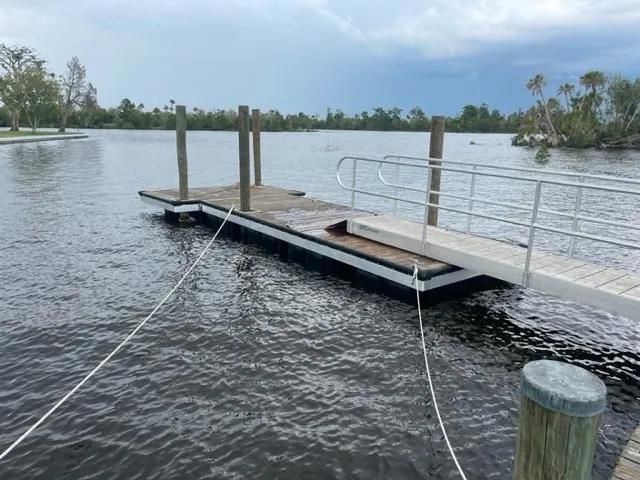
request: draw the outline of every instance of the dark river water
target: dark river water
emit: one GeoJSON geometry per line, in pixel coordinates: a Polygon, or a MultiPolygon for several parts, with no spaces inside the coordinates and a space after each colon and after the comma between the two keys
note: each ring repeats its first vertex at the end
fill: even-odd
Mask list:
{"type": "MultiPolygon", "coordinates": [[[[432,410],[423,364],[416,307],[282,261],[259,248],[220,237],[179,291],[111,362],[0,464],[0,479],[74,479],[297,478],[423,479],[458,478],[432,410]]],[[[2,451],[85,375],[166,295],[213,234],[204,228],[182,229],[166,224],[160,211],[139,202],[137,190],[177,185],[173,132],[95,131],[88,140],[0,146],[0,447],[2,451]]],[[[510,478],[515,446],[520,370],[526,362],[544,358],[568,361],[594,371],[608,386],[608,400],[597,448],[594,478],[607,479],[625,440],[640,420],[640,327],[633,321],[515,286],[486,291],[427,307],[423,311],[436,391],[452,444],[469,479],[510,478]]],[[[335,184],[335,162],[345,154],[425,153],[428,136],[414,133],[320,132],[263,134],[263,178],[266,184],[295,188],[325,200],[348,204],[349,195],[335,184]]],[[[231,184],[237,181],[237,136],[233,133],[188,133],[191,185],[231,184]]],[[[510,147],[508,135],[449,135],[445,139],[445,158],[534,167],[534,151],[510,147]]],[[[546,167],[640,177],[639,152],[556,151],[546,167]]],[[[607,261],[637,271],[639,258],[606,250],[607,261]]],[[[473,226],[519,240],[522,235],[485,224],[473,226]]],[[[640,206],[625,206],[631,221],[640,219],[640,206]]],[[[357,206],[377,209],[375,203],[363,198],[357,206]]]]}

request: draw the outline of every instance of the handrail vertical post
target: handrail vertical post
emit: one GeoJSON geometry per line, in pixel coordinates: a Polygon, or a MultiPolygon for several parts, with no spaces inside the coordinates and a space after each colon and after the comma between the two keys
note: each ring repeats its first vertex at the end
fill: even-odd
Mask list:
{"type": "MultiPolygon", "coordinates": [[[[578,218],[581,207],[584,187],[579,187],[577,192],[575,205],[574,214],[572,225],[572,232],[576,232],[578,225],[578,218]]],[[[576,237],[572,235],[570,238],[569,251],[569,258],[573,258],[574,251],[576,239],[576,237]]],[[[579,176],[579,182],[582,183],[584,182],[584,176],[579,176]]]]}
{"type": "Polygon", "coordinates": [[[252,109],[251,129],[252,131],[252,141],[254,164],[254,182],[255,186],[262,186],[261,167],[261,140],[260,109],[252,109]]]}
{"type": "Polygon", "coordinates": [[[351,197],[351,208],[350,217],[352,221],[354,217],[355,204],[356,192],[356,190],[355,192],[356,186],[357,164],[357,158],[353,158],[352,182],[351,197]]]}
{"type": "Polygon", "coordinates": [[[429,223],[431,210],[430,203],[431,192],[432,172],[432,168],[428,166],[427,169],[427,179],[426,183],[425,204],[422,233],[421,242],[421,252],[425,257],[427,253],[427,225],[431,223],[429,223]]]}
{"type": "Polygon", "coordinates": [[[539,208],[541,193],[542,182],[539,179],[536,183],[535,195],[532,213],[531,222],[529,229],[529,236],[527,246],[526,258],[524,267],[522,284],[524,287],[528,287],[530,283],[529,272],[531,258],[534,245],[535,231],[535,225],[537,218],[539,208]]]}
{"type": "Polygon", "coordinates": [[[470,233],[471,227],[473,208],[473,197],[475,193],[476,178],[475,171],[478,168],[474,164],[473,169],[474,173],[472,173],[471,180],[469,200],[468,207],[470,213],[468,214],[467,219],[466,229],[466,233],[470,233]]]}
{"type": "Polygon", "coordinates": [[[397,214],[398,200],[398,192],[399,174],[400,164],[399,159],[396,159],[396,162],[394,178],[394,193],[393,214],[395,215],[397,214]]]}
{"type": "MultiPolygon", "coordinates": [[[[429,165],[440,166],[442,163],[438,161],[433,161],[430,159],[442,159],[443,155],[443,149],[445,126],[445,116],[433,116],[431,125],[429,155],[429,165]]],[[[429,221],[430,225],[437,226],[438,222],[438,206],[440,198],[438,194],[432,194],[429,199],[429,203],[433,204],[429,217],[429,221]]],[[[430,191],[434,192],[441,192],[441,170],[436,168],[431,173],[430,191]]]]}

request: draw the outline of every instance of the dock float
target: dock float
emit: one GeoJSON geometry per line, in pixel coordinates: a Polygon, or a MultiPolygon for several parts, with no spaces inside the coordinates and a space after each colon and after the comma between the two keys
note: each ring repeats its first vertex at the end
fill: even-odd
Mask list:
{"type": "MultiPolygon", "coordinates": [[[[419,291],[425,292],[474,279],[465,286],[473,289],[486,280],[476,273],[347,232],[347,221],[352,215],[350,207],[335,204],[308,197],[303,192],[270,186],[252,186],[250,190],[252,210],[244,212],[236,210],[229,216],[228,223],[240,229],[239,237],[272,247],[276,252],[286,250],[288,258],[305,263],[334,262],[389,283],[389,287],[405,287],[409,293],[414,289],[414,265],[418,266],[417,283],[419,291]]],[[[205,225],[217,226],[226,215],[231,206],[240,204],[240,186],[224,186],[193,188],[188,190],[188,200],[180,200],[179,189],[149,190],[139,191],[142,202],[164,209],[167,218],[176,220],[179,213],[188,213],[205,225]]],[[[370,217],[373,213],[362,210],[354,210],[353,217],[370,217]]],[[[335,266],[324,269],[336,270],[335,266]]]]}

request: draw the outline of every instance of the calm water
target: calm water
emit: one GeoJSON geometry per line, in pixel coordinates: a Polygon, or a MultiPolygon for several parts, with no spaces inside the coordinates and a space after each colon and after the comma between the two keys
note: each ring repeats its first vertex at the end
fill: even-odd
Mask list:
{"type": "MultiPolygon", "coordinates": [[[[0,478],[147,479],[244,478],[457,478],[442,439],[429,398],[420,346],[416,308],[282,262],[259,248],[220,238],[179,292],[112,362],[0,465],[0,478]]],[[[155,305],[173,285],[211,237],[206,229],[179,229],[165,223],[160,212],[139,202],[137,190],[176,185],[175,148],[172,132],[105,132],[92,132],[88,140],[0,147],[0,445],[3,450],[110,351],[155,305]]],[[[436,388],[451,439],[469,478],[509,478],[515,445],[519,374],[524,362],[544,358],[570,361],[597,373],[608,385],[609,398],[597,450],[595,478],[607,479],[622,444],[640,419],[640,327],[631,321],[531,291],[505,287],[438,304],[423,310],[436,388]]],[[[263,176],[265,183],[306,190],[311,196],[347,204],[349,196],[335,184],[336,159],[349,153],[380,155],[384,153],[424,154],[428,138],[422,133],[319,132],[263,135],[263,176]]],[[[191,185],[229,184],[237,181],[236,133],[188,133],[191,185]]],[[[445,142],[446,157],[534,167],[533,151],[513,148],[504,135],[448,135],[445,142]]],[[[640,154],[627,152],[557,151],[547,167],[640,177],[640,154]]],[[[499,226],[474,223],[474,229],[517,241],[523,234],[499,226]]],[[[607,251],[608,261],[627,268],[638,268],[638,257],[607,251]]],[[[526,191],[504,188],[506,198],[526,196],[526,191]]],[[[363,198],[359,206],[377,209],[380,205],[363,198]]],[[[640,205],[624,205],[639,220],[640,205]]],[[[584,256],[606,254],[581,246],[584,256]]],[[[610,208],[597,201],[587,209],[610,208]]],[[[467,188],[451,180],[451,188],[467,188]]],[[[460,222],[452,215],[443,221],[460,222]]]]}

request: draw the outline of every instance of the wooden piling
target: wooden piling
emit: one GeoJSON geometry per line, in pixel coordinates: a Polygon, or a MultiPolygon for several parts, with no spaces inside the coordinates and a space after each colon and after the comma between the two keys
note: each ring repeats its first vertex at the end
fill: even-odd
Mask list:
{"type": "Polygon", "coordinates": [[[253,146],[254,168],[254,181],[256,186],[262,186],[261,171],[261,146],[260,113],[260,109],[252,109],[252,136],[253,146]]]}
{"type": "Polygon", "coordinates": [[[188,168],[187,161],[186,138],[186,129],[187,125],[186,120],[186,107],[183,105],[175,105],[176,125],[176,138],[177,156],[179,180],[179,196],[181,201],[188,199],[188,168]]]}
{"type": "Polygon", "coordinates": [[[239,165],[240,187],[240,211],[250,211],[250,175],[249,118],[249,107],[241,104],[238,109],[239,150],[239,165]]]}
{"type": "MultiPolygon", "coordinates": [[[[175,105],[176,125],[176,142],[179,184],[179,197],[181,201],[188,200],[189,193],[188,182],[188,167],[186,141],[186,131],[187,127],[186,112],[186,107],[183,105],[175,105]]],[[[179,216],[179,223],[183,225],[189,225],[196,220],[187,213],[181,212],[179,216]]]]}
{"type": "Polygon", "coordinates": [[[513,480],[587,480],[591,478],[594,454],[601,415],[606,405],[606,387],[600,379],[591,373],[579,367],[557,361],[542,360],[531,362],[524,367],[522,374],[521,401],[519,427],[513,480]]]}
{"type": "MultiPolygon", "coordinates": [[[[445,116],[433,116],[431,122],[431,128],[429,154],[429,159],[442,159],[443,153],[444,134],[445,126],[445,116]]],[[[441,185],[441,169],[433,169],[431,172],[431,179],[430,190],[439,192],[441,185]]],[[[437,226],[439,209],[436,207],[429,207],[429,225],[437,226]]],[[[439,194],[430,193],[429,204],[439,205],[439,194]]],[[[429,165],[440,166],[442,162],[429,160],[429,165]]]]}

